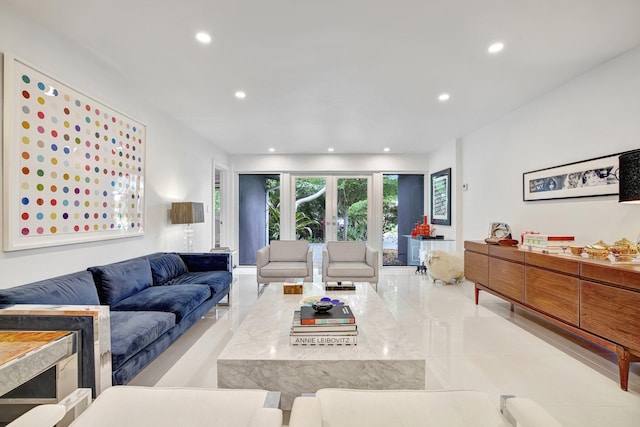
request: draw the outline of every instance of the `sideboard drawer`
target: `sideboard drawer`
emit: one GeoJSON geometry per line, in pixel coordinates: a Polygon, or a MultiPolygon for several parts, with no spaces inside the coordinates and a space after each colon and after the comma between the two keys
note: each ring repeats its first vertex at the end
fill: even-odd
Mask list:
{"type": "Polygon", "coordinates": [[[491,289],[522,303],[524,299],[524,265],[517,263],[495,258],[490,258],[489,263],[489,281],[491,289]]]}
{"type": "Polygon", "coordinates": [[[586,281],[581,281],[580,324],[581,328],[608,339],[636,351],[640,351],[640,293],[586,281]]]}
{"type": "Polygon", "coordinates": [[[526,271],[526,280],[525,303],[543,312],[575,326],[579,326],[579,279],[560,274],[534,267],[527,266],[526,271]]]}

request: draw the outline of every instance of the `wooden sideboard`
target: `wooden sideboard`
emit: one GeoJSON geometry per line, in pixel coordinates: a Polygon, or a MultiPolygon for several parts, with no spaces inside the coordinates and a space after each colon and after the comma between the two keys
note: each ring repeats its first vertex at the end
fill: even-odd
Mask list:
{"type": "Polygon", "coordinates": [[[482,242],[464,241],[465,278],[475,283],[475,301],[478,305],[480,290],[486,291],[565,329],[612,351],[617,352],[621,389],[628,390],[629,363],[640,362],[640,265],[612,264],[607,261],[598,261],[575,256],[554,255],[523,251],[518,248],[486,244],[482,242]]]}

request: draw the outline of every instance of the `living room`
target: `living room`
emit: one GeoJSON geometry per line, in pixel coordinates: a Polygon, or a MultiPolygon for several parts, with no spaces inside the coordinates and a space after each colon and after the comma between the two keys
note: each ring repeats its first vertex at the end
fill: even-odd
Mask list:
{"type": "MultiPolygon", "coordinates": [[[[594,41],[615,33],[621,34],[615,46],[590,45],[581,39],[571,41],[582,54],[582,68],[569,71],[527,101],[500,112],[462,134],[438,141],[436,148],[427,152],[417,149],[410,152],[378,152],[326,153],[326,147],[310,152],[304,143],[300,152],[267,152],[268,146],[260,153],[228,152],[217,145],[226,135],[203,136],[155,105],[163,95],[159,89],[153,98],[140,96],[135,84],[146,77],[142,74],[127,76],[127,70],[111,66],[100,50],[90,50],[42,22],[47,18],[17,0],[0,5],[0,50],[6,59],[10,53],[89,95],[128,114],[145,124],[148,131],[147,161],[145,179],[144,234],[136,237],[0,252],[3,289],[158,251],[182,251],[184,228],[170,223],[170,206],[175,201],[200,201],[210,208],[204,223],[194,225],[194,250],[208,252],[213,245],[212,195],[214,168],[225,171],[226,215],[222,230],[221,245],[236,248],[240,245],[237,220],[238,174],[275,173],[288,177],[308,173],[333,175],[358,173],[375,177],[383,173],[420,173],[425,175],[452,168],[451,226],[437,225],[438,233],[455,240],[460,252],[464,240],[481,240],[488,236],[489,224],[497,221],[509,223],[515,237],[530,229],[546,234],[572,235],[580,243],[589,244],[602,240],[611,243],[623,237],[637,240],[640,229],[638,206],[619,204],[616,196],[530,201],[523,201],[523,173],[638,149],[640,97],[640,31],[632,18],[638,15],[638,7],[634,1],[589,2],[590,8],[577,1],[568,6],[576,15],[602,15],[602,27],[582,28],[594,41]]],[[[523,77],[518,85],[530,85],[538,70],[563,65],[544,63],[532,54],[527,63],[516,64],[523,77]]],[[[389,290],[397,286],[394,276],[407,277],[403,283],[426,284],[410,274],[383,267],[381,276],[389,290]]],[[[238,273],[238,285],[255,289],[249,267],[238,273]]],[[[632,371],[629,394],[636,397],[640,393],[637,364],[632,371]]],[[[180,53],[173,52],[151,64],[162,68],[165,61],[181,61],[180,53]]],[[[540,21],[530,39],[544,36],[545,21],[540,21]]],[[[626,402],[626,418],[634,421],[638,414],[626,402]]],[[[615,398],[606,396],[608,410],[613,412],[615,398]]],[[[570,43],[565,41],[563,53],[571,55],[570,43]]],[[[463,101],[483,105],[482,97],[463,101]]],[[[3,214],[3,238],[8,219],[3,214]]],[[[188,101],[175,99],[177,108],[188,101]]],[[[382,239],[370,243],[380,249],[382,239]]],[[[506,55],[513,48],[507,39],[506,55]]],[[[456,101],[455,89],[451,89],[452,102],[456,101]]],[[[245,101],[252,101],[250,91],[245,101]]],[[[420,138],[413,143],[420,147],[420,138]]]]}

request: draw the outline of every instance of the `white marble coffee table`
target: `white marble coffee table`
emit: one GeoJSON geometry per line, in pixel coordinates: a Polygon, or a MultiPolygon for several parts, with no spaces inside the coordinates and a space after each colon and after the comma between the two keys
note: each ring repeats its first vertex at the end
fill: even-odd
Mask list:
{"type": "Polygon", "coordinates": [[[268,285],[254,307],[223,350],[217,361],[218,388],[235,388],[264,389],[282,392],[281,409],[290,410],[294,398],[304,393],[314,392],[321,388],[334,387],[369,389],[425,389],[425,359],[403,331],[401,326],[371,286],[365,283],[357,284],[356,291],[344,292],[324,292],[321,284],[304,283],[304,295],[285,295],[281,284],[268,285]],[[289,335],[293,314],[303,297],[324,294],[342,297],[348,301],[356,317],[359,333],[357,346],[294,346],[289,344],[289,335]]]}

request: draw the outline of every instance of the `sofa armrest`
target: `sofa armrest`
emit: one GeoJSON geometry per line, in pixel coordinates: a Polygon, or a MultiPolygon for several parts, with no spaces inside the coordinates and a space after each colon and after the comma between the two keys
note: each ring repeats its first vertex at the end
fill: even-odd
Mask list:
{"type": "Polygon", "coordinates": [[[378,254],[378,251],[373,249],[368,246],[366,248],[366,263],[374,268],[375,275],[377,278],[378,274],[379,260],[378,254]]]}
{"type": "Polygon", "coordinates": [[[58,404],[42,404],[31,409],[7,425],[7,427],[29,427],[34,426],[49,427],[53,427],[62,420],[66,413],[65,406],[58,404]]]}
{"type": "Polygon", "coordinates": [[[310,246],[307,252],[307,256],[306,258],[308,275],[313,277],[313,250],[311,246],[310,246]]]}
{"type": "Polygon", "coordinates": [[[328,251],[325,246],[322,251],[322,273],[323,281],[326,276],[329,263],[329,255],[328,251]]]}
{"type": "Polygon", "coordinates": [[[270,250],[269,246],[266,246],[259,249],[256,254],[256,265],[257,269],[259,269],[269,263],[270,255],[270,250]]]}
{"type": "Polygon", "coordinates": [[[296,397],[293,403],[289,423],[289,427],[322,427],[322,410],[320,404],[320,400],[315,397],[296,397]]]}
{"type": "Polygon", "coordinates": [[[232,272],[231,253],[209,253],[178,253],[190,272],[219,271],[227,271],[232,272]]]}

